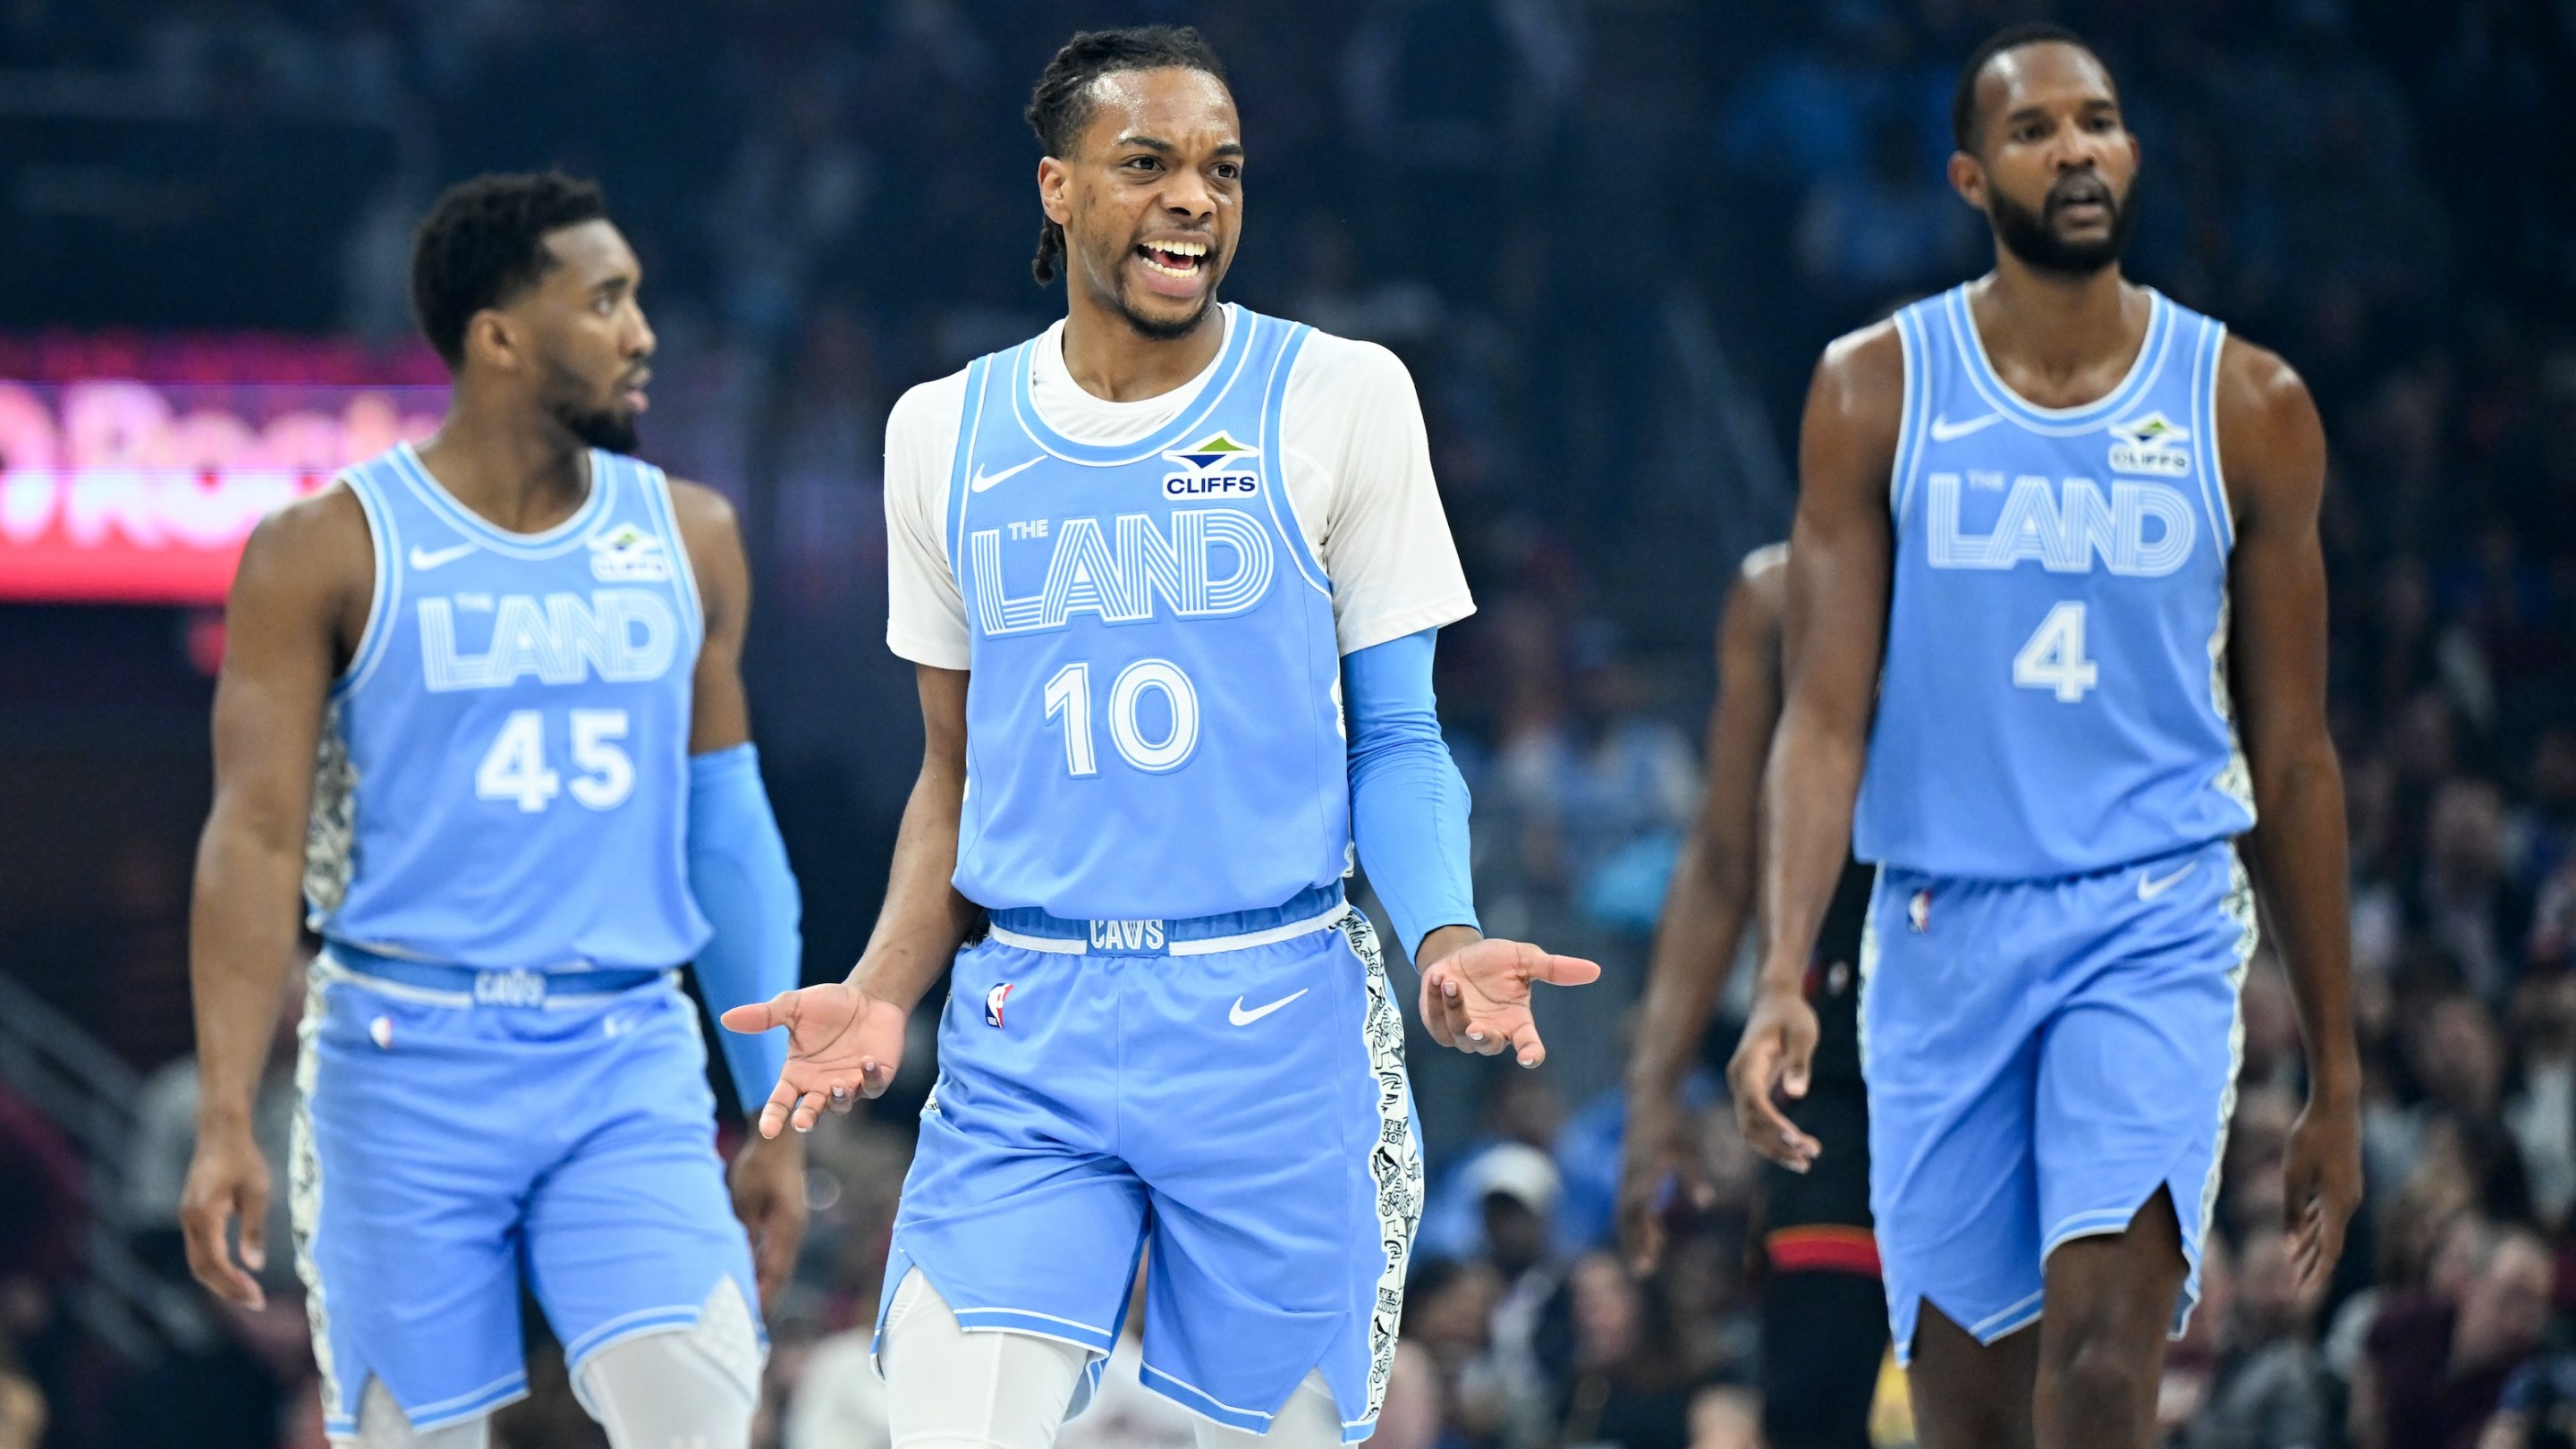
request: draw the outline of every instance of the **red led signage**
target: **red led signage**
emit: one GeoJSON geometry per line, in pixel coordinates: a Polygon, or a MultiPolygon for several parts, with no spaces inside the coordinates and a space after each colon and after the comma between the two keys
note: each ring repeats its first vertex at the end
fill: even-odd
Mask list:
{"type": "MultiPolygon", "coordinates": [[[[80,600],[202,604],[222,601],[249,531],[267,511],[324,487],[341,467],[432,431],[445,404],[446,388],[411,381],[371,387],[343,380],[262,384],[202,380],[208,368],[191,367],[189,382],[143,382],[113,378],[38,382],[0,381],[0,600],[80,600]]],[[[392,370],[418,377],[416,366],[392,370]]]]}

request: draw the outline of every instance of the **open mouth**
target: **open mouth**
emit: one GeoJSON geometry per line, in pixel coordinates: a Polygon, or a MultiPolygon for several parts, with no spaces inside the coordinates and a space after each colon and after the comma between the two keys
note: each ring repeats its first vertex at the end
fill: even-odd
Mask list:
{"type": "Polygon", "coordinates": [[[1140,243],[1135,249],[1149,280],[1172,283],[1170,290],[1183,294],[1195,291],[1205,275],[1211,246],[1206,240],[1195,238],[1159,238],[1140,243]]]}
{"type": "Polygon", "coordinates": [[[2052,216],[2079,224],[2107,220],[2113,209],[2106,189],[2095,184],[2067,188],[2052,196],[2048,208],[2052,216]]]}

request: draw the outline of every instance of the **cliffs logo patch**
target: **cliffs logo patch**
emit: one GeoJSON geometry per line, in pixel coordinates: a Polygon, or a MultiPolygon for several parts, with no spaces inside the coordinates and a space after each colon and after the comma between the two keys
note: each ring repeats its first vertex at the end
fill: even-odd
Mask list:
{"type": "Polygon", "coordinates": [[[985,994],[984,1013],[988,1026],[998,1029],[1004,1027],[1004,1003],[1012,988],[1012,983],[1005,982],[994,987],[985,994]]]}
{"type": "Polygon", "coordinates": [[[1928,932],[1931,912],[1932,894],[1929,889],[1920,889],[1910,898],[1908,906],[1908,923],[1912,932],[1920,934],[1928,932]]]}
{"type": "Polygon", "coordinates": [[[1164,477],[1163,490],[1169,499],[1251,497],[1259,492],[1261,477],[1248,466],[1261,450],[1239,442],[1221,429],[1190,447],[1167,451],[1163,455],[1181,470],[1164,477]]]}
{"type": "Polygon", "coordinates": [[[2132,420],[2111,424],[2108,429],[2114,440],[2109,452],[2109,464],[2114,473],[2141,474],[2180,477],[2190,473],[2189,432],[2157,411],[2132,420]]]}
{"type": "Polygon", "coordinates": [[[633,523],[624,523],[590,540],[591,566],[595,578],[605,581],[666,581],[673,576],[668,552],[658,538],[633,523]]]}

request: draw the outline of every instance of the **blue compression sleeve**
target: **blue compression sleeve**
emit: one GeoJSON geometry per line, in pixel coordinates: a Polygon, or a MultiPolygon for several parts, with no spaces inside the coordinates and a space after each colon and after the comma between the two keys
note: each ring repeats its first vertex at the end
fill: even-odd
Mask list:
{"type": "MultiPolygon", "coordinates": [[[[712,1013],[767,999],[799,984],[801,898],[760,776],[755,745],[747,744],[692,757],[687,857],[690,888],[714,933],[694,962],[700,988],[712,1013]]],[[[787,1056],[787,1032],[782,1027],[755,1036],[718,1029],[719,1043],[745,1113],[756,1111],[777,1082],[787,1056]]]]}
{"type": "Polygon", "coordinates": [[[1354,836],[1374,889],[1385,906],[1408,960],[1414,958],[1425,935],[1445,925],[1477,926],[1470,872],[1468,792],[1445,743],[1436,714],[1432,675],[1436,628],[1356,651],[1343,660],[1343,681],[1348,727],[1348,770],[1354,836]]]}

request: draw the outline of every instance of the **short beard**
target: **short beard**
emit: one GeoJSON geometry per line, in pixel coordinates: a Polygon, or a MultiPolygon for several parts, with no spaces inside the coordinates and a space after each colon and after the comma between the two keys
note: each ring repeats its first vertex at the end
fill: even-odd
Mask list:
{"type": "Polygon", "coordinates": [[[1200,326],[1216,298],[1213,285],[1203,291],[1200,304],[1184,317],[1170,321],[1160,320],[1144,315],[1129,304],[1122,285],[1114,299],[1119,312],[1134,332],[1151,341],[1173,341],[1188,336],[1200,326]]]}
{"type": "Polygon", "coordinates": [[[2136,222],[2136,189],[2133,183],[2129,196],[2105,201],[2112,211],[2110,232],[2099,241],[2076,243],[2065,241],[2047,223],[2048,202],[2039,212],[2027,208],[1990,188],[1988,214],[2000,246],[2036,271],[2076,280],[2094,276],[2121,259],[2136,222]]]}
{"type": "Polygon", "coordinates": [[[640,441],[634,414],[609,409],[587,409],[571,403],[555,403],[549,410],[555,421],[586,446],[622,454],[633,454],[637,449],[640,441]]]}
{"type": "Polygon", "coordinates": [[[592,407],[579,400],[586,390],[579,376],[550,358],[546,362],[548,391],[554,395],[545,405],[554,421],[586,446],[623,454],[633,454],[639,444],[635,412],[611,408],[592,407]]]}

